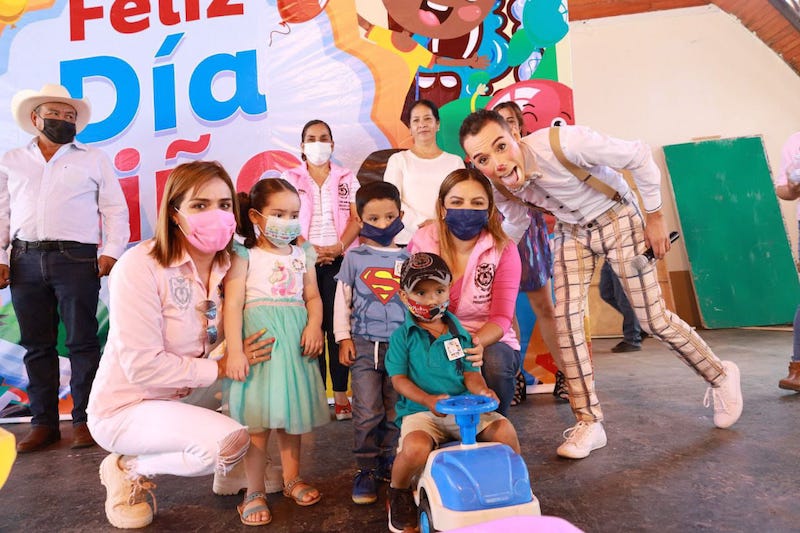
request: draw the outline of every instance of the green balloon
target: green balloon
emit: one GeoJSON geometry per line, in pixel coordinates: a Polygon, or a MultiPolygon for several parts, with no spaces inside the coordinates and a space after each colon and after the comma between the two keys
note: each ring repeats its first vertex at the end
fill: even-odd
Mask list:
{"type": "MultiPolygon", "coordinates": [[[[437,144],[444,151],[458,155],[463,158],[465,155],[460,145],[459,138],[459,131],[462,121],[472,112],[471,105],[471,98],[461,98],[446,104],[439,108],[440,120],[440,129],[437,135],[437,144]]],[[[476,100],[475,104],[476,110],[484,108],[492,97],[489,96],[479,96],[476,100]]]]}
{"type": "Polygon", "coordinates": [[[519,28],[512,36],[508,46],[507,58],[509,66],[518,66],[524,62],[533,52],[535,48],[534,44],[530,39],[524,28],[519,28]]]}

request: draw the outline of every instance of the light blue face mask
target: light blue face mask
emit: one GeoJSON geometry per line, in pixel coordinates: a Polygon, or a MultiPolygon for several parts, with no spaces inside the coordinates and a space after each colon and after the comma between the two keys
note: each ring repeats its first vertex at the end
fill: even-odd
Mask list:
{"type": "Polygon", "coordinates": [[[280,218],[274,215],[266,216],[256,211],[261,217],[266,219],[266,223],[262,232],[265,238],[271,242],[274,246],[284,246],[290,243],[299,237],[302,231],[300,223],[298,219],[288,219],[280,218]]]}

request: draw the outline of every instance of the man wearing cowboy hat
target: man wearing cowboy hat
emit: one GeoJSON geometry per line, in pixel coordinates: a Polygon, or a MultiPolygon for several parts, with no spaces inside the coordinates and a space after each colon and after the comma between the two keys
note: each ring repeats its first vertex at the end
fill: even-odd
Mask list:
{"type": "Polygon", "coordinates": [[[125,199],[108,157],[99,150],[75,141],[75,136],[89,123],[91,108],[87,99],[74,99],[61,85],[45,84],[40,91],[22,90],[11,101],[12,114],[22,130],[36,136],[25,145],[0,156],[0,288],[11,285],[11,297],[21,333],[20,343],[26,350],[24,361],[29,379],[28,393],[32,415],[32,431],[17,444],[17,451],[23,453],[38,450],[60,439],[58,404],[59,365],[56,347],[59,318],[64,323],[72,373],[70,384],[73,401],[73,449],[95,444],[86,425],[86,406],[100,357],[96,315],[101,277],[108,274],[129,241],[129,220],[125,199]],[[12,247],[10,263],[7,250],[9,243],[12,247]],[[103,245],[98,258],[98,244],[103,245]]]}

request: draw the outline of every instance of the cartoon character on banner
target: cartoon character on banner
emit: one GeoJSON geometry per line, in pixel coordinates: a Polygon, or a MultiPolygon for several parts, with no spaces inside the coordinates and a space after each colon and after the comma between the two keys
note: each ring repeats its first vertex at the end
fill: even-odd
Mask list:
{"type": "Polygon", "coordinates": [[[282,21],[278,24],[286,31],[274,30],[270,32],[269,45],[272,46],[273,34],[277,33],[283,35],[288,35],[291,31],[288,23],[301,23],[306,22],[314,18],[323,11],[329,0],[277,0],[277,5],[282,21]]]}
{"type": "MultiPolygon", "coordinates": [[[[508,46],[508,61],[510,65],[518,67],[517,76],[518,80],[530,79],[541,64],[546,49],[553,46],[564,38],[569,30],[567,6],[563,0],[514,0],[509,8],[513,18],[522,22],[513,34],[508,46]]],[[[537,78],[551,77],[537,74],[537,78]]]]}
{"type": "MultiPolygon", "coordinates": [[[[526,81],[535,74],[538,79],[531,82],[541,83],[541,87],[534,88],[528,99],[533,99],[538,90],[546,93],[537,97],[533,105],[541,105],[546,101],[550,107],[547,112],[535,111],[527,120],[542,125],[545,114],[552,121],[551,111],[557,109],[560,114],[562,104],[568,116],[573,118],[571,89],[554,81],[554,86],[546,87],[548,81],[540,78],[557,79],[555,54],[546,54],[549,61],[545,60],[545,49],[551,47],[564,38],[569,28],[566,20],[567,12],[563,0],[513,0],[509,6],[509,15],[515,29],[507,48],[507,54],[502,58],[505,64],[516,68],[514,75],[516,79],[526,81]]],[[[464,155],[458,140],[458,130],[463,119],[471,112],[488,106],[490,98],[492,80],[490,73],[476,72],[469,76],[463,97],[448,103],[440,107],[440,130],[437,136],[437,142],[441,148],[449,152],[464,155]]],[[[538,125],[527,131],[542,127],[538,125]]]]}
{"type": "Polygon", "coordinates": [[[55,0],[0,0],[0,32],[7,26],[15,27],[15,25],[26,12],[50,8],[54,5],[55,0]]]}
{"type": "Polygon", "coordinates": [[[530,133],[546,127],[575,124],[572,89],[564,84],[555,81],[540,79],[533,79],[519,82],[500,90],[493,95],[485,107],[491,109],[503,102],[514,101],[522,109],[524,124],[523,131],[530,133]]]}
{"type": "MultiPolygon", "coordinates": [[[[461,77],[451,69],[457,68],[495,71],[502,63],[499,52],[493,53],[490,46],[488,50],[481,49],[482,37],[482,23],[492,12],[495,5],[499,5],[503,0],[461,0],[449,1],[446,5],[425,1],[420,4],[403,0],[382,0],[388,16],[388,29],[377,26],[358,14],[358,23],[366,32],[367,39],[401,57],[408,67],[408,88],[402,113],[402,118],[406,125],[411,103],[418,98],[428,98],[438,105],[448,102],[460,95],[462,88],[461,77]],[[418,83],[418,71],[433,68],[437,65],[446,70],[440,74],[431,75],[418,83]],[[424,86],[424,91],[418,88],[424,86]]],[[[496,30],[503,25],[498,22],[494,27],[500,41],[504,41],[503,35],[496,30]]],[[[504,47],[494,47],[499,51],[504,47]]]]}

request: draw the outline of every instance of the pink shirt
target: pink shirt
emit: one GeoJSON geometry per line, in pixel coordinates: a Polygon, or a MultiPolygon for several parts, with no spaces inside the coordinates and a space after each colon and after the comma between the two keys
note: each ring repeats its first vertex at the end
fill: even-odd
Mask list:
{"type": "MultiPolygon", "coordinates": [[[[795,156],[800,156],[800,132],[796,132],[788,138],[782,149],[780,166],[778,174],[774,178],[774,186],[787,185],[788,177],[788,173],[796,169],[798,164],[795,160],[795,156]]],[[[799,221],[800,219],[800,201],[797,204],[797,215],[799,221]]]]}
{"type": "Polygon", "coordinates": [[[217,362],[203,357],[210,351],[205,330],[210,321],[221,330],[221,282],[230,265],[229,261],[213,267],[209,283],[210,295],[206,291],[188,254],[164,268],[149,255],[153,240],[143,242],[124,253],[113,269],[109,279],[110,302],[110,325],[108,338],[89,400],[88,411],[90,417],[105,418],[128,406],[148,400],[177,400],[187,395],[192,388],[210,386],[217,378],[217,362]],[[208,321],[198,307],[203,300],[212,300],[217,306],[217,319],[208,321]]]}
{"type": "MultiPolygon", "coordinates": [[[[468,332],[474,333],[489,322],[496,324],[504,333],[500,341],[519,351],[520,345],[511,325],[521,278],[521,261],[517,247],[510,241],[500,254],[496,250],[494,239],[487,231],[483,230],[471,254],[463,276],[451,286],[449,310],[456,316],[468,332]]],[[[438,231],[434,223],[417,230],[408,247],[410,253],[421,251],[440,254],[438,231]]]]}

